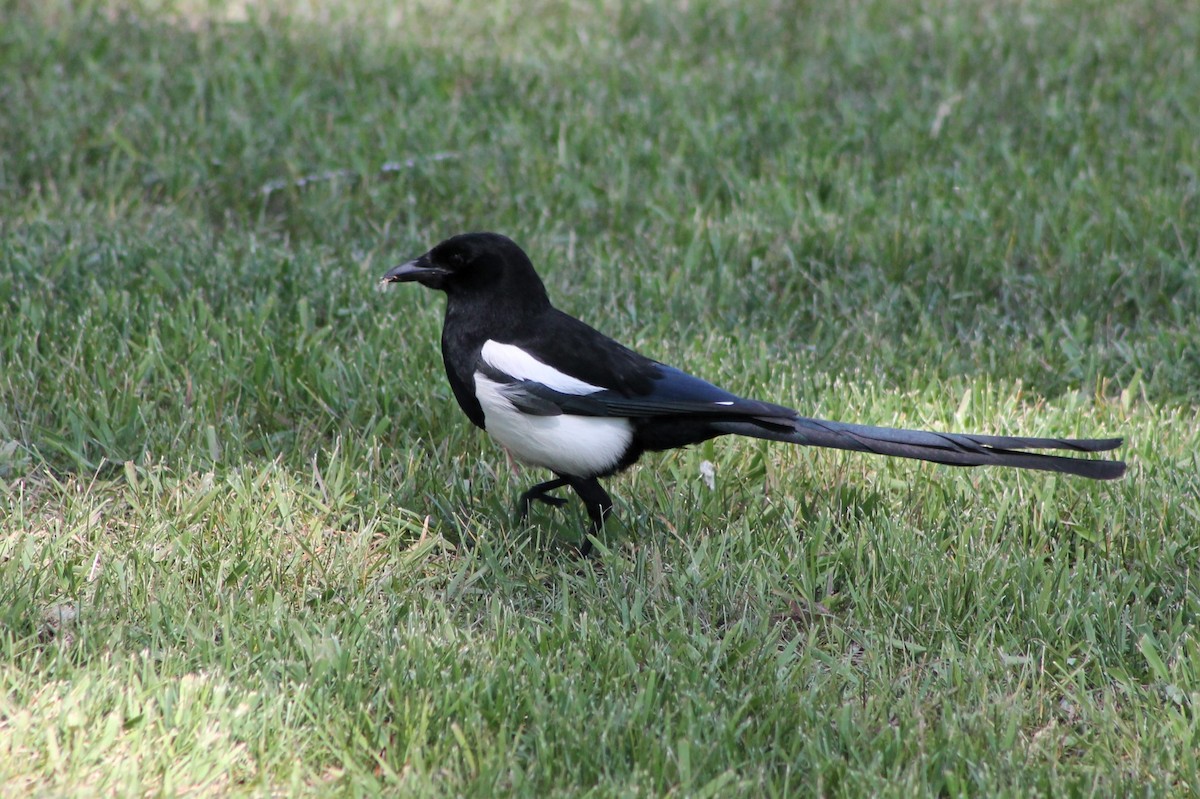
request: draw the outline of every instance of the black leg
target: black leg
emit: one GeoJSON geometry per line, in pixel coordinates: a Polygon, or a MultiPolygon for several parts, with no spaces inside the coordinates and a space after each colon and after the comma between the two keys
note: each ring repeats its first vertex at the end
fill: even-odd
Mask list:
{"type": "MultiPolygon", "coordinates": [[[[591,521],[590,534],[598,536],[603,529],[605,519],[611,513],[613,505],[611,498],[596,478],[563,478],[571,487],[583,502],[591,521]]],[[[580,546],[580,554],[586,557],[591,553],[593,546],[591,538],[586,536],[580,546]]]]}
{"type": "Polygon", "coordinates": [[[549,491],[568,485],[570,480],[562,476],[558,478],[538,484],[521,494],[518,500],[517,521],[519,523],[525,520],[534,501],[540,501],[552,506],[562,506],[568,501],[562,498],[548,495],[549,491]]]}

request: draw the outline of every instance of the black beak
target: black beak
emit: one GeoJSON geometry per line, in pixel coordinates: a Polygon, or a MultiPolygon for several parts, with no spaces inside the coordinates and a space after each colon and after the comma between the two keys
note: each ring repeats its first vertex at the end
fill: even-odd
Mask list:
{"type": "Polygon", "coordinates": [[[382,283],[392,283],[416,281],[426,283],[446,275],[448,273],[444,269],[431,265],[427,255],[423,256],[390,269],[382,278],[382,283]]]}

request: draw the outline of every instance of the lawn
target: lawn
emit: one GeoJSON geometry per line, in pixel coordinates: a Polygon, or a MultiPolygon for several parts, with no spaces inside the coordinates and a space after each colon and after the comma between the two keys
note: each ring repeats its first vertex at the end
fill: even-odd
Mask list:
{"type": "Polygon", "coordinates": [[[995,0],[435,2],[0,2],[0,794],[51,796],[1032,796],[1200,795],[1200,7],[1157,0],[995,0]],[[445,381],[438,346],[442,299],[411,286],[379,290],[382,272],[451,234],[483,228],[508,233],[531,254],[557,304],[641,351],[742,393],[838,420],[998,434],[1125,437],[1126,479],[1108,484],[1038,473],[951,467],[736,439],[654,456],[608,484],[618,511],[592,560],[573,554],[584,518],[578,503],[513,522],[514,497],[547,473],[516,469],[458,411],[445,381]]]}

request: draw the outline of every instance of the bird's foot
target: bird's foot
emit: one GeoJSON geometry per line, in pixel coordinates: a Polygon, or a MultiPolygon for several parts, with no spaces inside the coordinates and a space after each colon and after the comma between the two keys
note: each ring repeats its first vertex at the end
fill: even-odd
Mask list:
{"type": "Polygon", "coordinates": [[[565,479],[560,478],[535,485],[521,494],[518,500],[517,517],[518,524],[526,519],[532,505],[536,501],[559,508],[567,503],[567,499],[550,495],[548,492],[568,484],[565,479]]]}

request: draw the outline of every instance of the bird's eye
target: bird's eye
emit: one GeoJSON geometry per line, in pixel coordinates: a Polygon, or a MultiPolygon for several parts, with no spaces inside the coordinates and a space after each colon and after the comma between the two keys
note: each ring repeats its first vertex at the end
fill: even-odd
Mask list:
{"type": "Polygon", "coordinates": [[[466,259],[462,253],[456,252],[451,255],[450,258],[451,264],[455,267],[461,267],[465,265],[466,259]]]}

